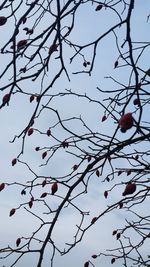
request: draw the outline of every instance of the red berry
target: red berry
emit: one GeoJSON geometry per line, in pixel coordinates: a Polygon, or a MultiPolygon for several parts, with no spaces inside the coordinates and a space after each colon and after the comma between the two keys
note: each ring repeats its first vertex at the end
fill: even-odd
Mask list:
{"type": "Polygon", "coordinates": [[[119,123],[120,127],[122,131],[123,132],[124,132],[129,129],[132,128],[133,124],[133,120],[132,113],[128,113],[124,115],[120,118],[119,123]]]}
{"type": "Polygon", "coordinates": [[[124,191],[122,195],[125,196],[131,194],[133,194],[136,190],[136,184],[134,183],[128,183],[126,186],[124,191]]]}
{"type": "Polygon", "coordinates": [[[28,136],[32,135],[34,131],[34,129],[33,128],[29,128],[28,131],[28,136]]]}
{"type": "Polygon", "coordinates": [[[0,16],[0,26],[3,26],[7,21],[7,17],[3,16],[0,16]]]}
{"type": "Polygon", "coordinates": [[[0,191],[2,191],[5,187],[5,183],[1,183],[0,186],[0,191]]]}
{"type": "Polygon", "coordinates": [[[19,50],[25,48],[25,47],[27,44],[27,40],[25,38],[24,40],[20,40],[17,44],[18,51],[19,50]]]}
{"type": "Polygon", "coordinates": [[[53,195],[57,192],[58,188],[58,186],[57,182],[54,182],[51,187],[51,194],[53,195]]]}
{"type": "Polygon", "coordinates": [[[84,263],[84,267],[89,267],[89,262],[88,261],[84,263]]]}

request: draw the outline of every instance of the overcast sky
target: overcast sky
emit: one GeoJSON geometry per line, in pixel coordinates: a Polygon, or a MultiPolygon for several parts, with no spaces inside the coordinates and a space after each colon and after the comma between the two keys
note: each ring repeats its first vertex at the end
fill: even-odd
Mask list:
{"type": "MultiPolygon", "coordinates": [[[[71,89],[77,93],[84,94],[85,92],[95,99],[101,100],[100,95],[96,89],[97,86],[105,90],[111,89],[115,86],[109,79],[105,79],[106,76],[112,75],[121,82],[125,82],[128,78],[127,73],[120,69],[118,70],[114,69],[114,63],[118,56],[113,35],[111,33],[110,36],[103,40],[98,46],[95,64],[91,77],[86,74],[73,75],[72,73],[83,69],[82,60],[75,60],[71,66],[68,62],[72,51],[65,47],[65,58],[71,82],[68,82],[64,74],[54,85],[50,93],[62,92],[66,89],[71,89]]],[[[20,151],[22,138],[13,143],[9,142],[24,129],[35,106],[35,103],[29,103],[29,96],[23,97],[16,93],[12,98],[9,107],[6,106],[0,110],[1,132],[1,140],[0,165],[1,171],[0,182],[10,183],[15,181],[19,183],[23,183],[32,179],[33,177],[26,167],[21,164],[17,164],[12,168],[11,163],[12,159],[16,157],[20,151]]],[[[130,216],[122,211],[116,211],[104,217],[89,229],[84,238],[70,253],[62,257],[58,255],[54,261],[54,267],[65,266],[83,266],[84,262],[88,260],[93,260],[90,256],[104,250],[109,247],[117,246],[116,240],[112,235],[112,231],[123,225],[124,218],[130,216]]],[[[15,247],[15,242],[18,237],[29,236],[39,221],[33,218],[33,216],[26,213],[23,208],[17,211],[15,215],[10,218],[9,213],[10,209],[18,206],[20,203],[28,201],[28,196],[21,196],[19,188],[15,186],[9,187],[0,193],[1,212],[0,243],[0,247],[10,245],[15,247]]],[[[102,10],[99,12],[95,12],[95,8],[84,8],[84,4],[77,16],[80,17],[76,20],[75,29],[71,36],[71,40],[76,43],[83,44],[97,38],[101,34],[102,34],[111,26],[116,23],[117,17],[107,10],[102,10]]],[[[104,110],[98,106],[86,101],[81,101],[76,97],[69,97],[54,99],[51,103],[52,107],[58,109],[63,118],[82,115],[87,124],[95,131],[106,133],[112,129],[112,135],[115,128],[111,121],[100,123],[104,110]]],[[[26,139],[25,154],[19,159],[28,162],[39,176],[54,176],[65,175],[67,170],[77,163],[72,155],[68,155],[64,159],[63,154],[58,153],[53,161],[45,167],[39,167],[41,164],[41,152],[35,152],[35,146],[48,146],[48,142],[53,142],[47,137],[36,134],[26,139]]],[[[104,199],[103,192],[109,188],[109,184],[104,183],[100,184],[96,176],[90,184],[90,189],[88,193],[88,198],[81,197],[83,210],[90,211],[90,215],[85,218],[85,225],[89,224],[92,218],[96,216],[105,209],[107,205],[122,198],[122,186],[120,192],[114,192],[108,200],[104,199]]],[[[53,236],[56,243],[63,249],[66,242],[70,243],[73,239],[73,234],[79,221],[79,217],[71,207],[63,211],[54,231],[53,236]]],[[[135,41],[149,41],[149,23],[145,23],[146,19],[150,12],[149,0],[142,1],[137,0],[132,21],[133,27],[131,33],[135,41]]],[[[43,112],[40,117],[35,123],[35,127],[42,131],[45,131],[54,124],[55,117],[49,116],[48,112],[43,112]]],[[[11,33],[12,24],[8,20],[8,24],[0,28],[1,37],[0,46],[2,46],[7,38],[11,33]]],[[[37,256],[32,255],[25,258],[16,265],[24,267],[28,265],[36,266],[37,256]]],[[[24,82],[23,87],[28,93],[37,92],[40,88],[37,89],[38,83],[24,82]]],[[[51,64],[48,77],[46,78],[45,85],[51,80],[57,68],[57,64],[54,60],[54,65],[51,64]]],[[[149,68],[149,62],[147,52],[141,64],[145,70],[149,68]]],[[[0,72],[2,72],[4,64],[9,60],[9,57],[0,54],[1,61],[0,72]]],[[[49,254],[52,251],[46,250],[47,256],[43,262],[43,267],[50,267],[49,254]]],[[[58,138],[62,138],[62,134],[58,126],[54,133],[58,138]]],[[[124,35],[124,30],[119,28],[120,42],[123,42],[124,35]]],[[[34,210],[42,212],[43,206],[35,205],[34,210]]],[[[51,199],[53,207],[58,205],[58,199],[51,199]]],[[[25,37],[23,30],[18,36],[18,40],[25,37]]],[[[91,60],[90,50],[87,49],[87,60],[91,60]]],[[[1,263],[7,266],[9,259],[1,263]]],[[[37,191],[38,198],[43,191],[37,191]]],[[[1,100],[4,94],[3,90],[0,94],[1,100]]],[[[74,129],[80,132],[80,127],[77,123],[79,129],[74,129]]],[[[2,87],[6,83],[2,80],[2,87]]],[[[95,262],[99,265],[99,258],[95,262]]],[[[0,13],[5,15],[5,10],[0,13]]],[[[43,236],[47,232],[42,231],[43,236]]],[[[72,129],[77,126],[72,125],[72,129]]]]}

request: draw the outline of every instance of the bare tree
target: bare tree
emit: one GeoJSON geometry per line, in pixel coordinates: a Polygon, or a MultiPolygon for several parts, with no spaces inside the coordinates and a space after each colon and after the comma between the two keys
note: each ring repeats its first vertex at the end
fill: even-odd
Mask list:
{"type": "MultiPolygon", "coordinates": [[[[28,217],[32,224],[26,228],[26,233],[19,237],[16,228],[16,239],[15,244],[4,244],[1,239],[0,252],[0,261],[7,266],[19,266],[29,256],[36,255],[36,260],[33,266],[40,267],[44,266],[45,257],[49,258],[49,266],[55,266],[55,259],[58,254],[63,256],[79,245],[86,236],[85,234],[105,216],[117,211],[124,215],[124,225],[113,230],[112,234],[116,240],[116,246],[92,255],[85,262],[81,262],[81,267],[98,266],[103,256],[109,258],[110,264],[117,263],[127,267],[132,266],[150,266],[150,257],[148,246],[150,235],[150,217],[147,207],[150,194],[149,162],[150,150],[149,146],[150,130],[148,113],[149,101],[150,70],[147,61],[147,55],[149,55],[150,41],[138,38],[134,33],[140,31],[134,23],[141,4],[146,15],[143,19],[145,26],[149,25],[149,12],[144,10],[145,1],[125,0],[105,0],[101,1],[87,0],[49,0],[21,1],[6,0],[0,5],[1,59],[1,68],[0,72],[2,101],[0,107],[5,122],[5,117],[9,113],[15,131],[9,145],[18,151],[10,163],[13,173],[18,166],[18,176],[14,180],[4,179],[0,185],[1,197],[5,199],[6,195],[15,192],[16,204],[9,210],[10,224],[22,216],[28,217]],[[57,225],[63,223],[63,216],[66,211],[71,211],[77,220],[73,225],[66,224],[66,234],[68,226],[73,228],[72,242],[67,240],[63,248],[56,239],[57,225]],[[92,184],[100,185],[101,197],[105,199],[106,206],[101,208],[95,217],[91,217],[91,207],[85,211],[83,202],[88,200],[92,184]],[[107,73],[103,83],[100,66],[101,57],[99,53],[107,41],[106,52],[112,54],[112,59],[108,60],[108,68],[112,74],[107,73]],[[91,91],[85,92],[85,88],[81,88],[80,81],[81,76],[88,82],[91,78],[95,83],[91,91]],[[84,26],[84,35],[80,28],[84,22],[83,15],[86,22],[84,26]],[[83,112],[76,116],[78,108],[83,112]],[[19,115],[14,118],[13,110],[19,115]],[[86,114],[91,115],[91,119],[87,119],[86,114]],[[30,152],[33,156],[28,160],[30,152]],[[34,161],[34,157],[39,160],[34,161]]],[[[8,214],[4,214],[1,220],[5,220],[8,214]]]]}

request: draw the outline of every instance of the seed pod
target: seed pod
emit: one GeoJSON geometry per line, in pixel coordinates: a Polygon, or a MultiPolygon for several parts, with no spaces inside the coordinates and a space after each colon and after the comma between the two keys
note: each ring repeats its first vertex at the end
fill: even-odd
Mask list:
{"type": "Polygon", "coordinates": [[[99,4],[99,6],[98,4],[95,10],[96,11],[100,11],[102,9],[103,5],[99,4]]]}
{"type": "Polygon", "coordinates": [[[0,26],[3,26],[7,21],[7,17],[3,16],[0,16],[0,26]]]}
{"type": "Polygon", "coordinates": [[[98,169],[96,171],[96,176],[99,177],[100,175],[100,173],[98,169]]]}
{"type": "Polygon", "coordinates": [[[104,196],[107,200],[108,195],[108,191],[104,191],[104,196]]]}
{"type": "Polygon", "coordinates": [[[133,100],[133,104],[139,106],[140,106],[140,99],[137,98],[133,100]]]}
{"type": "Polygon", "coordinates": [[[26,27],[22,30],[26,31],[26,35],[31,34],[29,35],[33,34],[34,30],[32,29],[30,29],[26,27]]]}
{"type": "Polygon", "coordinates": [[[94,224],[96,222],[97,218],[98,217],[93,217],[91,221],[91,224],[94,224]]]}
{"type": "Polygon", "coordinates": [[[58,188],[58,186],[57,182],[54,182],[51,187],[51,194],[53,195],[57,192],[58,188]]]}
{"type": "Polygon", "coordinates": [[[22,19],[22,23],[25,24],[27,20],[27,17],[23,17],[22,19]]]}
{"type": "Polygon", "coordinates": [[[30,103],[33,101],[35,96],[33,95],[31,95],[30,98],[30,103]]]}
{"type": "Polygon", "coordinates": [[[49,128],[47,131],[47,136],[50,136],[51,134],[51,130],[49,128]]]}
{"type": "Polygon", "coordinates": [[[47,155],[47,152],[45,152],[47,151],[43,152],[42,157],[43,160],[47,155]]]}
{"type": "Polygon", "coordinates": [[[87,62],[85,60],[83,63],[84,68],[85,67],[87,67],[87,62]]]}
{"type": "Polygon", "coordinates": [[[69,146],[68,142],[64,141],[61,143],[61,144],[63,148],[65,148],[69,146]]]}
{"type": "Polygon", "coordinates": [[[112,233],[113,236],[117,234],[117,230],[114,230],[112,233]]]}
{"type": "Polygon", "coordinates": [[[100,120],[103,122],[107,119],[106,115],[103,115],[102,119],[100,120]]]}
{"type": "Polygon", "coordinates": [[[106,181],[109,182],[110,180],[109,176],[108,178],[107,176],[106,181]]]}
{"type": "Polygon", "coordinates": [[[117,60],[114,64],[114,68],[117,68],[118,64],[118,62],[117,60]]]}
{"type": "Polygon", "coordinates": [[[94,260],[95,259],[97,258],[97,255],[95,254],[91,256],[94,260]]]}
{"type": "Polygon", "coordinates": [[[150,68],[146,71],[146,75],[150,76],[150,68]]]}
{"type": "Polygon", "coordinates": [[[118,176],[119,176],[123,173],[122,172],[120,169],[118,172],[118,176]]]}
{"type": "Polygon", "coordinates": [[[115,262],[115,258],[112,258],[111,260],[111,264],[113,264],[115,262]]]}
{"type": "Polygon", "coordinates": [[[34,131],[34,129],[33,128],[29,128],[28,131],[28,136],[32,135],[34,131]]]}
{"type": "Polygon", "coordinates": [[[131,174],[131,170],[128,170],[127,172],[127,176],[129,176],[131,174]]]}
{"type": "Polygon", "coordinates": [[[28,204],[31,209],[33,205],[33,201],[31,199],[28,203],[28,204]]]}
{"type": "Polygon", "coordinates": [[[116,237],[117,241],[120,237],[122,235],[119,233],[117,233],[116,237]]]}
{"type": "Polygon", "coordinates": [[[135,156],[135,160],[138,160],[139,159],[139,155],[138,154],[135,156]]]}
{"type": "Polygon", "coordinates": [[[58,51],[57,47],[59,46],[56,44],[54,44],[50,46],[49,50],[49,54],[50,56],[53,52],[58,51]]]}
{"type": "Polygon", "coordinates": [[[17,159],[15,158],[14,158],[11,163],[13,167],[17,162],[17,159]]]}
{"type": "Polygon", "coordinates": [[[10,94],[8,93],[7,95],[6,93],[3,97],[2,101],[3,105],[8,104],[8,103],[10,99],[10,94]]]}
{"type": "Polygon", "coordinates": [[[119,204],[119,208],[120,210],[123,206],[123,202],[120,202],[119,204]]]}
{"type": "Polygon", "coordinates": [[[39,102],[41,98],[41,96],[39,95],[36,96],[36,101],[39,102]]]}
{"type": "Polygon", "coordinates": [[[0,186],[0,193],[5,187],[5,183],[1,183],[0,186]]]}
{"type": "Polygon", "coordinates": [[[26,191],[24,189],[21,191],[21,195],[26,195],[26,191]]]}
{"type": "Polygon", "coordinates": [[[43,195],[40,196],[40,198],[45,198],[47,195],[47,193],[45,192],[41,194],[43,195]]]}
{"type": "Polygon", "coordinates": [[[92,156],[88,156],[87,158],[88,162],[90,162],[92,158],[90,157],[92,156]]]}
{"type": "Polygon", "coordinates": [[[46,184],[46,178],[42,183],[42,186],[43,188],[46,184]]]}
{"type": "Polygon", "coordinates": [[[26,67],[22,68],[20,68],[19,72],[21,72],[25,73],[26,71],[26,67]]]}
{"type": "Polygon", "coordinates": [[[73,167],[73,169],[75,172],[78,168],[78,165],[75,164],[73,167]]]}
{"type": "Polygon", "coordinates": [[[16,246],[18,247],[19,246],[21,242],[21,238],[18,238],[16,241],[16,246]]]}
{"type": "Polygon", "coordinates": [[[28,34],[32,35],[34,31],[33,29],[27,29],[29,30],[25,33],[28,34]]]}
{"type": "Polygon", "coordinates": [[[14,208],[10,210],[10,212],[9,216],[11,216],[15,214],[16,210],[15,208],[14,208]]]}

